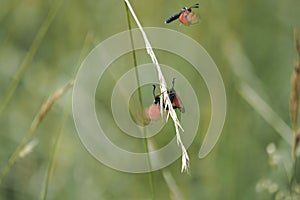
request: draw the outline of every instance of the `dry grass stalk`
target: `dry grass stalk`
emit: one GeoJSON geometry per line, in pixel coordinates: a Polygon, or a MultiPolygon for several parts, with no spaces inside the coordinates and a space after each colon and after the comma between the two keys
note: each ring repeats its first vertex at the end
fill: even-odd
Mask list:
{"type": "Polygon", "coordinates": [[[29,142],[33,137],[36,129],[41,122],[42,120],[48,112],[57,101],[69,88],[73,86],[73,81],[71,81],[63,87],[59,89],[52,95],[48,98],[47,102],[44,103],[41,108],[39,112],[36,116],[32,123],[30,128],[19,145],[9,159],[6,165],[2,171],[0,173],[0,184],[5,176],[10,170],[13,165],[14,165],[18,158],[23,157],[24,157],[24,151],[28,151],[26,149],[29,142]]]}
{"type": "Polygon", "coordinates": [[[65,92],[68,89],[72,86],[74,82],[72,81],[71,81],[63,87],[58,89],[47,101],[47,102],[43,104],[41,108],[39,113],[35,119],[32,123],[30,130],[30,131],[34,131],[40,123],[44,117],[52,107],[55,103],[65,92]]]}
{"type": "Polygon", "coordinates": [[[294,64],[295,66],[294,71],[291,78],[291,88],[292,88],[290,100],[290,109],[293,126],[294,134],[294,141],[293,154],[294,160],[296,157],[297,148],[299,144],[300,133],[298,130],[298,118],[299,100],[299,96],[300,90],[299,92],[300,86],[300,45],[299,40],[298,33],[295,29],[294,33],[295,43],[298,56],[298,61],[294,64]]]}
{"type": "MultiPolygon", "coordinates": [[[[165,110],[168,106],[169,110],[168,116],[169,115],[170,115],[174,123],[175,129],[176,131],[177,143],[180,147],[182,152],[182,165],[181,172],[188,172],[189,168],[189,157],[185,147],[181,139],[180,133],[179,130],[180,130],[184,131],[177,117],[177,115],[174,109],[167,93],[167,85],[159,63],[154,52],[146,34],[135,13],[129,1],[130,0],[125,0],[125,2],[129,9],[138,27],[142,34],[144,40],[148,55],[150,56],[153,63],[156,67],[160,84],[160,90],[162,94],[160,105],[166,105],[165,106],[165,110]]],[[[161,113],[163,113],[163,109],[162,106],[161,107],[161,113]]]]}

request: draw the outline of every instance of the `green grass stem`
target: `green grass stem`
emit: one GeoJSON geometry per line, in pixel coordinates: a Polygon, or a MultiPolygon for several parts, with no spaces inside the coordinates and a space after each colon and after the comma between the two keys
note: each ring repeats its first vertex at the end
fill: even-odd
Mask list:
{"type": "Polygon", "coordinates": [[[47,169],[44,186],[41,195],[41,200],[46,200],[50,183],[53,173],[55,165],[55,159],[58,152],[60,140],[63,134],[66,122],[68,118],[69,110],[67,106],[65,106],[64,113],[63,115],[61,124],[60,129],[57,134],[55,138],[55,139],[52,151],[51,152],[49,163],[47,169]]]}
{"type": "Polygon", "coordinates": [[[58,10],[59,9],[61,5],[63,0],[56,0],[53,5],[48,14],[46,18],[43,22],[32,44],[23,61],[18,71],[13,80],[10,84],[7,91],[4,95],[4,96],[0,105],[0,115],[6,107],[16,90],[20,82],[33,59],[38,49],[46,34],[56,15],[58,10]]]}
{"type": "MultiPolygon", "coordinates": [[[[135,73],[138,87],[138,91],[139,107],[139,111],[141,111],[142,120],[143,122],[145,121],[144,106],[143,104],[141,91],[140,82],[137,65],[136,51],[135,51],[133,38],[131,28],[132,30],[130,18],[130,13],[127,4],[125,3],[126,12],[127,16],[128,28],[130,35],[131,46],[133,51],[132,50],[133,61],[135,69],[135,73]]],[[[147,164],[150,170],[150,171],[148,174],[149,183],[151,192],[151,195],[152,199],[155,199],[155,194],[153,182],[152,166],[151,167],[150,157],[148,153],[147,155],[147,164]]],[[[145,128],[143,133],[144,135],[144,139],[143,139],[146,152],[149,152],[148,141],[147,136],[146,138],[147,133],[145,128]]]]}

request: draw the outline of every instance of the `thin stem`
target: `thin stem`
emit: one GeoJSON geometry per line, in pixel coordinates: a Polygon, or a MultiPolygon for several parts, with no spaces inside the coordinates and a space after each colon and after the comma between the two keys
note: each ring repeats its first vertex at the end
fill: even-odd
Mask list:
{"type": "MultiPolygon", "coordinates": [[[[177,143],[180,147],[182,152],[182,166],[181,171],[188,171],[189,165],[189,158],[187,152],[181,139],[181,137],[179,132],[180,128],[183,132],[184,131],[182,127],[181,126],[176,113],[172,106],[168,93],[167,94],[166,82],[159,63],[154,52],[146,34],[137,17],[129,1],[130,0],[125,0],[129,10],[131,13],[139,29],[142,34],[144,40],[148,55],[150,56],[153,63],[156,67],[156,72],[157,70],[158,77],[160,84],[160,88],[162,95],[160,106],[161,105],[166,105],[164,109],[169,108],[169,111],[167,117],[170,115],[174,123],[175,129],[176,131],[177,143]]],[[[162,106],[161,107],[161,114],[163,110],[162,106]]]]}
{"type": "MultiPolygon", "coordinates": [[[[141,90],[140,85],[140,81],[138,72],[137,65],[136,50],[135,52],[133,37],[131,29],[132,29],[131,24],[130,18],[130,14],[128,8],[125,3],[128,25],[128,27],[130,35],[131,48],[133,49],[132,53],[135,70],[135,73],[137,81],[138,89],[139,106],[140,111],[144,111],[143,110],[144,108],[142,100],[141,90]]],[[[145,121],[145,117],[144,112],[142,112],[143,121],[144,119],[145,121]]]]}
{"type": "Polygon", "coordinates": [[[168,170],[164,169],[163,171],[162,169],[162,174],[165,181],[174,199],[179,200],[180,200],[184,199],[181,194],[178,186],[175,181],[174,177],[172,175],[168,170]]]}
{"type": "Polygon", "coordinates": [[[245,82],[241,80],[239,87],[238,86],[238,91],[241,96],[249,105],[253,107],[260,116],[272,127],[273,127],[276,132],[291,146],[292,146],[293,142],[293,138],[291,134],[292,134],[293,131],[272,108],[256,91],[256,90],[249,85],[245,82]]]}
{"type": "Polygon", "coordinates": [[[3,99],[0,105],[0,115],[6,107],[8,103],[12,97],[19,83],[33,59],[40,45],[46,34],[56,15],[58,10],[59,9],[61,5],[63,0],[57,0],[52,7],[49,12],[47,16],[39,30],[31,46],[18,71],[14,79],[9,86],[7,91],[3,98],[3,99]]]}
{"type": "Polygon", "coordinates": [[[293,124],[294,132],[294,139],[293,152],[292,150],[294,160],[296,160],[297,147],[298,147],[300,139],[300,134],[298,130],[298,115],[299,109],[298,111],[299,106],[299,102],[300,82],[300,45],[298,35],[298,33],[295,29],[294,34],[294,36],[296,49],[298,56],[298,62],[295,63],[295,66],[294,71],[292,75],[292,89],[291,93],[290,102],[291,115],[293,124]]]}
{"type": "Polygon", "coordinates": [[[297,183],[296,176],[297,170],[297,150],[299,145],[300,137],[300,133],[298,129],[298,122],[299,102],[300,82],[300,45],[299,40],[298,33],[295,29],[294,31],[294,35],[295,45],[298,57],[298,62],[295,62],[294,71],[292,75],[291,82],[291,86],[290,109],[291,115],[294,131],[294,140],[292,153],[293,157],[293,161],[292,174],[290,182],[290,191],[292,195],[293,193],[293,185],[297,183]]]}
{"type": "MultiPolygon", "coordinates": [[[[135,69],[135,73],[138,87],[138,92],[139,106],[139,110],[141,113],[142,118],[142,122],[144,123],[146,119],[144,111],[144,106],[143,104],[141,91],[140,82],[137,65],[136,51],[135,51],[133,38],[131,29],[132,29],[131,25],[130,16],[129,10],[126,4],[125,2],[125,4],[127,17],[128,27],[130,35],[131,47],[133,51],[132,52],[133,60],[135,69]]],[[[151,193],[152,195],[152,199],[155,199],[155,193],[153,183],[153,179],[152,168],[149,154],[147,154],[147,164],[150,170],[150,173],[148,173],[148,176],[151,193]]],[[[143,129],[144,139],[143,137],[145,151],[149,153],[148,140],[146,136],[148,134],[146,133],[146,129],[143,129]]]]}
{"type": "MultiPolygon", "coordinates": [[[[69,111],[66,106],[64,110],[63,118],[60,130],[55,138],[54,147],[52,150],[52,154],[50,155],[50,159],[48,167],[44,186],[43,190],[41,194],[41,199],[44,200],[47,198],[47,197],[49,186],[53,172],[55,164],[55,162],[54,161],[57,154],[60,140],[63,133],[64,127],[64,126],[66,123],[67,118],[69,111]]],[[[84,57],[88,51],[88,44],[91,42],[92,38],[92,33],[90,32],[88,32],[83,43],[83,47],[82,47],[80,55],[78,60],[77,67],[76,71],[75,72],[79,70],[80,63],[81,63],[84,57]]],[[[76,72],[74,76],[76,76],[77,73],[76,72]]]]}
{"type": "Polygon", "coordinates": [[[75,79],[77,74],[78,74],[78,70],[80,69],[80,66],[82,62],[89,52],[90,50],[90,46],[94,38],[93,32],[89,31],[86,35],[86,36],[84,40],[83,44],[79,58],[77,62],[77,68],[73,75],[75,81],[75,79]]]}
{"type": "Polygon", "coordinates": [[[41,194],[41,198],[42,200],[46,200],[49,186],[54,169],[55,165],[55,159],[58,152],[58,149],[61,137],[63,133],[67,119],[69,111],[67,108],[67,106],[65,106],[63,117],[60,129],[57,134],[54,142],[54,146],[51,153],[50,158],[49,164],[47,168],[47,172],[44,186],[43,190],[41,194]]]}
{"type": "Polygon", "coordinates": [[[30,128],[19,145],[9,159],[6,165],[2,171],[0,173],[0,184],[5,176],[10,170],[17,160],[19,158],[20,154],[29,141],[32,139],[38,126],[49,111],[52,107],[57,101],[69,88],[73,86],[73,81],[71,81],[63,87],[57,90],[42,106],[39,112],[36,116],[32,123],[30,128]]]}

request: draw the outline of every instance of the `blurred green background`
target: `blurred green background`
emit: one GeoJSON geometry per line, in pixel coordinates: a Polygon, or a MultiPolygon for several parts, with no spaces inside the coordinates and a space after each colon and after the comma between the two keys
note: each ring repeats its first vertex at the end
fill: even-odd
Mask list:
{"type": "MultiPolygon", "coordinates": [[[[290,183],[292,172],[291,145],[279,135],[292,136],[289,110],[290,78],[293,71],[293,63],[297,58],[293,34],[294,28],[300,29],[300,1],[258,0],[245,1],[227,0],[200,1],[200,8],[193,10],[201,16],[201,23],[190,26],[185,26],[176,21],[168,25],[164,24],[164,20],[184,7],[192,5],[196,1],[146,0],[131,0],[132,5],[143,26],[170,28],[190,36],[204,47],[216,63],[224,81],[227,97],[227,117],[221,137],[214,149],[206,158],[198,160],[198,151],[210,119],[210,109],[209,94],[200,92],[206,88],[198,87],[201,76],[194,76],[190,68],[180,68],[196,89],[200,101],[201,113],[198,135],[188,150],[191,161],[191,175],[180,174],[181,158],[165,169],[148,174],[129,174],[110,169],[93,158],[83,146],[75,129],[71,110],[72,96],[71,90],[67,91],[62,98],[58,100],[39,126],[31,139],[37,143],[32,152],[16,161],[3,178],[0,187],[0,199],[42,199],[47,188],[47,199],[240,199],[287,199],[300,194],[300,185],[290,183]],[[51,156],[55,152],[50,180],[46,185],[46,179],[51,156]],[[58,134],[59,142],[55,145],[58,134]]],[[[97,44],[115,34],[128,29],[125,5],[123,1],[83,1],[59,0],[55,1],[21,0],[1,0],[0,12],[0,102],[2,106],[8,92],[13,91],[10,87],[24,62],[27,68],[19,79],[16,90],[0,112],[0,170],[4,169],[9,159],[28,131],[41,106],[51,94],[74,78],[82,60],[97,44]],[[54,17],[52,21],[46,22],[48,14],[54,17]],[[28,54],[33,56],[26,65],[28,54]],[[40,43],[34,41],[40,39],[40,43]]],[[[98,108],[106,107],[115,80],[129,69],[125,67],[118,70],[117,62],[101,83],[107,86],[98,93],[98,108]]],[[[173,56],[157,52],[165,64],[173,65],[173,56]]],[[[168,134],[156,138],[158,145],[161,141],[167,141],[173,137],[173,132],[167,131],[168,134]]],[[[137,53],[138,65],[150,61],[148,56],[137,53]]],[[[126,66],[133,66],[129,56],[123,60],[126,66]]],[[[300,175],[296,173],[293,177],[297,179],[300,175]]],[[[143,148],[143,140],[139,145],[143,148]]],[[[136,27],[131,17],[133,27],[136,27]]]]}

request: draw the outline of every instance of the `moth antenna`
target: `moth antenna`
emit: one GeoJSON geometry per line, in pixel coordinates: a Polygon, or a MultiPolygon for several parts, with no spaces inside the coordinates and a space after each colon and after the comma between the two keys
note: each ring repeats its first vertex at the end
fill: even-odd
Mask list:
{"type": "Polygon", "coordinates": [[[151,85],[153,86],[153,96],[155,99],[155,92],[156,86],[155,85],[151,85]]]}
{"type": "Polygon", "coordinates": [[[173,78],[172,83],[172,87],[174,90],[175,79],[177,78],[173,78]]]}
{"type": "Polygon", "coordinates": [[[188,10],[191,10],[191,8],[199,8],[199,3],[197,3],[193,5],[188,8],[188,10]]]}

